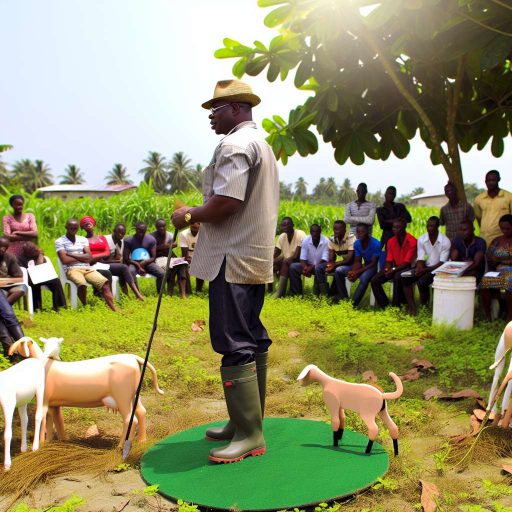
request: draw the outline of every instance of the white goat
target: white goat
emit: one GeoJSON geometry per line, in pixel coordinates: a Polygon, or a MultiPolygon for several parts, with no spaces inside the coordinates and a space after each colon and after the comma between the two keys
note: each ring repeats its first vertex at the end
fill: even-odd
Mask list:
{"type": "MultiPolygon", "coordinates": [[[[32,448],[33,452],[38,449],[41,424],[43,419],[43,405],[45,385],[45,370],[43,361],[31,358],[24,360],[0,373],[0,403],[2,407],[4,416],[4,469],[9,470],[11,466],[10,448],[12,437],[12,421],[15,407],[17,406],[21,424],[21,451],[25,452],[27,448],[27,427],[28,423],[27,404],[36,396],[36,405],[34,438],[32,448]]],[[[29,357],[29,353],[26,349],[24,353],[25,357],[29,357]]]]}
{"type": "MultiPolygon", "coordinates": [[[[509,380],[504,391],[501,408],[501,414],[498,413],[497,404],[497,399],[499,395],[497,392],[499,381],[505,367],[507,354],[512,350],[512,322],[509,322],[503,332],[498,343],[495,354],[495,363],[489,367],[495,370],[494,376],[489,398],[487,409],[488,411],[492,406],[492,411],[496,416],[494,422],[497,424],[503,415],[502,424],[502,428],[509,428],[512,416],[512,412],[510,403],[512,392],[512,381],[509,380]]],[[[512,373],[512,357],[511,359],[507,374],[512,373]]]]}

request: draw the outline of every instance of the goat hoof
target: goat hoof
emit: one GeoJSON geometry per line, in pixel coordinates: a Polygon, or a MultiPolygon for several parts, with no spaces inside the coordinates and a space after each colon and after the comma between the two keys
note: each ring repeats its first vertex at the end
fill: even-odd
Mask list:
{"type": "Polygon", "coordinates": [[[369,440],[365,451],[365,454],[370,454],[372,449],[373,443],[373,441],[371,440],[369,440]]]}

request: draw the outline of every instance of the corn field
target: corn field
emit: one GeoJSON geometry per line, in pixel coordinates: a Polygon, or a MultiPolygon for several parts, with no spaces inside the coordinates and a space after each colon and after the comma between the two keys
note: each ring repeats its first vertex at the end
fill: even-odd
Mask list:
{"type": "MultiPolygon", "coordinates": [[[[132,233],[135,222],[142,221],[148,223],[148,230],[152,230],[156,219],[163,218],[169,221],[173,209],[181,202],[191,206],[201,204],[202,199],[199,193],[180,194],[175,196],[155,194],[152,188],[143,182],[136,191],[124,193],[107,199],[98,199],[84,198],[64,201],[58,198],[40,199],[33,195],[25,195],[25,211],[34,213],[38,225],[40,243],[45,244],[65,233],[65,222],[70,218],[80,218],[86,215],[91,215],[96,219],[98,233],[110,233],[115,225],[120,222],[126,224],[128,233],[132,233]]],[[[290,216],[294,221],[296,227],[308,233],[310,224],[318,223],[326,235],[332,234],[332,224],[337,219],[343,219],[344,207],[339,206],[312,204],[305,202],[281,201],[279,218],[290,216]]],[[[408,227],[408,231],[416,237],[424,233],[427,219],[433,215],[439,215],[439,209],[431,207],[410,207],[410,211],[413,221],[408,227]]],[[[8,202],[9,195],[0,195],[0,215],[12,212],[8,202]]],[[[372,235],[380,239],[381,230],[376,221],[372,235]]]]}

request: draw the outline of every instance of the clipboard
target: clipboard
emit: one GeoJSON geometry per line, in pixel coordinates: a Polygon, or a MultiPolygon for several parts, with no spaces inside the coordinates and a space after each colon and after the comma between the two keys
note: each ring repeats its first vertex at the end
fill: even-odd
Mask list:
{"type": "Polygon", "coordinates": [[[56,272],[51,262],[45,260],[45,263],[29,266],[27,269],[28,274],[33,284],[39,284],[54,279],[58,277],[56,272]]]}

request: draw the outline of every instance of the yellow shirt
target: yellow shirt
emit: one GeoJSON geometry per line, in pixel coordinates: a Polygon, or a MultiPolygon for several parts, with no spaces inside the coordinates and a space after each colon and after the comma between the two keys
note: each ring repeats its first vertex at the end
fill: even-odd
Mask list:
{"type": "Polygon", "coordinates": [[[344,237],[341,241],[337,240],[333,236],[329,238],[329,249],[334,251],[338,255],[346,255],[350,251],[354,251],[354,244],[356,240],[356,236],[353,233],[347,232],[344,237]]]}
{"type": "Polygon", "coordinates": [[[475,200],[474,207],[475,214],[480,226],[480,236],[484,239],[489,247],[493,239],[502,235],[499,225],[499,219],[504,215],[512,213],[512,194],[504,189],[500,189],[498,195],[494,197],[490,197],[486,191],[478,195],[475,200]]]}
{"type": "Polygon", "coordinates": [[[277,241],[276,246],[281,252],[284,259],[292,257],[295,253],[297,247],[301,247],[306,234],[303,230],[295,229],[291,242],[288,241],[287,233],[282,233],[279,237],[277,241]]]}

